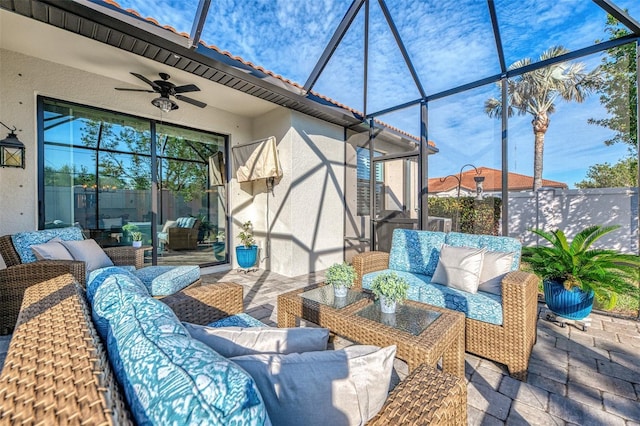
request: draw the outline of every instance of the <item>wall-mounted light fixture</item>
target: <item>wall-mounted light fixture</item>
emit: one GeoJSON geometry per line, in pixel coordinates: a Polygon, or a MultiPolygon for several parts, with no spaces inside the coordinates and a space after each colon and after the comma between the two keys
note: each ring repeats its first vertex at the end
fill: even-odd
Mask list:
{"type": "Polygon", "coordinates": [[[6,167],[25,168],[25,146],[17,137],[15,133],[17,129],[16,127],[11,128],[1,122],[0,123],[10,131],[9,135],[4,139],[0,141],[0,167],[6,167]]]}

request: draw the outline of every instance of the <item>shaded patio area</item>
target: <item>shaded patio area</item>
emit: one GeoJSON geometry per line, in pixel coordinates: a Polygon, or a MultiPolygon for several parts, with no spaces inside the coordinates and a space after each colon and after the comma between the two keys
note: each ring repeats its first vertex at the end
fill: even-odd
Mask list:
{"type": "MultiPolygon", "coordinates": [[[[629,425],[640,423],[640,373],[638,366],[640,359],[640,322],[592,313],[591,327],[585,332],[571,325],[562,328],[556,324],[546,320],[546,308],[540,303],[536,342],[530,362],[528,378],[525,383],[510,378],[504,366],[469,354],[465,356],[466,377],[468,382],[468,425],[520,424],[559,425],[571,424],[592,425],[629,425]]],[[[237,270],[207,274],[203,269],[203,283],[214,283],[218,281],[232,281],[244,286],[245,312],[271,326],[277,326],[277,296],[282,293],[323,281],[323,272],[289,278],[266,270],[258,270],[247,273],[237,270]]],[[[403,362],[396,362],[397,375],[402,379],[407,372],[403,362]]],[[[335,340],[336,347],[350,343],[340,339],[335,340]]]]}

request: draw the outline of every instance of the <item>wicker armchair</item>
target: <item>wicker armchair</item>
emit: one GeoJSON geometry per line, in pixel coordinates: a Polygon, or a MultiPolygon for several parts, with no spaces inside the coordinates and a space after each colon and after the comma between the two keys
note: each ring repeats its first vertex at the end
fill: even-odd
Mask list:
{"type": "MultiPolygon", "coordinates": [[[[466,318],[465,322],[466,344],[466,351],[498,362],[506,365],[511,376],[520,380],[526,380],[529,359],[536,337],[538,279],[535,275],[520,271],[514,271],[507,274],[502,281],[502,291],[503,325],[496,325],[474,319],[466,318]]],[[[362,288],[362,277],[366,274],[388,268],[389,260],[389,253],[377,251],[373,251],[356,255],[351,261],[356,271],[356,279],[354,288],[362,288]]]]}
{"type": "Polygon", "coordinates": [[[198,231],[200,224],[200,220],[196,220],[191,228],[175,227],[168,229],[168,248],[172,250],[193,250],[197,249],[198,231]]]}
{"type": "MultiPolygon", "coordinates": [[[[56,260],[44,260],[28,263],[22,263],[19,255],[14,246],[10,235],[0,237],[0,253],[7,267],[6,269],[0,269],[0,335],[10,334],[16,322],[25,289],[35,284],[70,272],[83,287],[86,280],[85,263],[80,261],[56,260]]],[[[111,258],[115,265],[134,265],[140,269],[144,263],[144,250],[131,247],[104,248],[105,253],[111,258]]]]}
{"type": "MultiPolygon", "coordinates": [[[[26,290],[18,323],[0,377],[0,418],[12,424],[74,424],[79,423],[96,424],[133,425],[132,416],[109,362],[106,348],[95,330],[84,293],[75,283],[72,275],[67,274],[35,285],[26,290]]],[[[466,387],[465,380],[422,364],[392,391],[378,415],[367,424],[372,425],[402,424],[407,425],[461,425],[467,423],[466,387]]],[[[180,320],[203,324],[243,311],[243,287],[232,283],[218,283],[181,291],[162,300],[172,308],[180,320]]]]}

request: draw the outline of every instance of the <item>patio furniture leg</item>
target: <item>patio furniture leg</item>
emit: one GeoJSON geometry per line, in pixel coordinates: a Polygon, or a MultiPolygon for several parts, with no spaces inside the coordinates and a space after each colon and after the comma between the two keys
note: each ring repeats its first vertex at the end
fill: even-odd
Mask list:
{"type": "MultiPolygon", "coordinates": [[[[442,365],[443,370],[452,374],[458,377],[464,377],[465,371],[465,362],[464,358],[465,348],[465,336],[464,327],[462,327],[462,330],[459,330],[457,338],[452,340],[452,342],[443,354],[442,365]]],[[[463,322],[461,326],[464,326],[463,322]]]]}
{"type": "Polygon", "coordinates": [[[287,312],[283,309],[279,309],[277,314],[278,328],[289,328],[296,327],[296,317],[294,314],[287,312]]]}

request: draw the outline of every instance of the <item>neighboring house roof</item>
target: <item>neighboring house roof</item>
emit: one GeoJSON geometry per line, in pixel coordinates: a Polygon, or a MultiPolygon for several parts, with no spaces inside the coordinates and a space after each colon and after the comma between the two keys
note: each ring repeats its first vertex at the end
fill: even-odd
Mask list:
{"type": "MultiPolygon", "coordinates": [[[[485,167],[478,167],[479,175],[485,177],[483,184],[483,192],[500,192],[502,189],[502,171],[496,169],[485,167]]],[[[428,179],[428,187],[429,193],[447,192],[458,188],[458,177],[461,175],[456,173],[455,178],[436,177],[428,179]]],[[[516,173],[508,172],[508,191],[524,191],[533,189],[533,177],[516,173]]],[[[476,188],[474,177],[478,175],[474,169],[470,169],[462,172],[461,177],[461,189],[467,191],[475,192],[476,188]]],[[[564,183],[546,179],[542,179],[542,186],[567,189],[568,185],[564,183]]]]}

